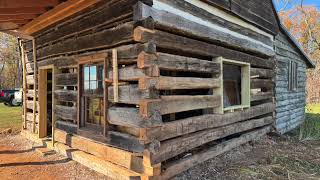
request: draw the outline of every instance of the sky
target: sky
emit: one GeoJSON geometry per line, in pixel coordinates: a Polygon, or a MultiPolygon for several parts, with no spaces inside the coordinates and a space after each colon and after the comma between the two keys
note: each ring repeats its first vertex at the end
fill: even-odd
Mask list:
{"type": "MultiPolygon", "coordinates": [[[[287,8],[285,9],[290,9],[295,6],[301,4],[301,0],[289,0],[290,1],[287,5],[286,7],[284,1],[285,3],[287,0],[273,0],[277,6],[277,10],[279,10],[284,7],[285,7],[287,8]],[[280,3],[277,3],[277,1],[280,1],[280,3]]],[[[317,7],[319,10],[320,8],[320,0],[303,0],[303,4],[306,5],[313,5],[317,7]]]]}

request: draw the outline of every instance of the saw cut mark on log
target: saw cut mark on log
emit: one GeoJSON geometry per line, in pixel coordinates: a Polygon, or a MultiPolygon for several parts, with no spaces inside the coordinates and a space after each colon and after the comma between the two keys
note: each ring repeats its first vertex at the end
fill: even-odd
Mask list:
{"type": "Polygon", "coordinates": [[[119,79],[118,64],[118,57],[117,53],[118,55],[117,49],[113,49],[112,52],[113,71],[113,90],[114,96],[113,96],[115,104],[116,103],[120,102],[119,101],[119,84],[118,77],[119,79]]]}

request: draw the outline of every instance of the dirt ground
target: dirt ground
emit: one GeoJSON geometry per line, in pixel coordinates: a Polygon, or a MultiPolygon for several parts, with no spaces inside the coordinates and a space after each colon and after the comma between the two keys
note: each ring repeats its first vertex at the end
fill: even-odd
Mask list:
{"type": "MultiPolygon", "coordinates": [[[[240,147],[230,152],[201,164],[179,175],[175,179],[179,180],[216,179],[228,180],[239,179],[286,179],[290,180],[303,179],[320,179],[320,142],[300,142],[296,137],[290,136],[277,137],[275,136],[270,136],[240,147]]],[[[108,178],[87,168],[77,163],[56,154],[44,156],[33,148],[37,146],[31,143],[19,135],[0,135],[0,180],[13,179],[19,179],[23,180],[27,179],[83,179],[87,180],[96,179],[106,179],[108,178]]]]}
{"type": "Polygon", "coordinates": [[[76,162],[56,154],[44,156],[33,148],[39,146],[31,143],[21,136],[19,135],[0,135],[0,180],[27,180],[31,179],[40,180],[63,180],[67,179],[90,180],[107,179],[106,177],[87,168],[83,166],[76,162]]]}

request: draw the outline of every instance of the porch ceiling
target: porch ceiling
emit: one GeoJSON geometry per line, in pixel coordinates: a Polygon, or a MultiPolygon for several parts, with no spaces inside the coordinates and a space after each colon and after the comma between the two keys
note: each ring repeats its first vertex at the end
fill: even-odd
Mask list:
{"type": "Polygon", "coordinates": [[[62,0],[1,0],[0,3],[0,31],[3,31],[16,30],[22,27],[34,19],[50,10],[62,2],[64,1],[62,0]]]}

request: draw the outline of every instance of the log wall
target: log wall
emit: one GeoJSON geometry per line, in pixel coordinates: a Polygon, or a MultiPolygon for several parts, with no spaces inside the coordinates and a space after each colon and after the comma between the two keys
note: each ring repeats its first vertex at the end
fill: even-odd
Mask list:
{"type": "MultiPolygon", "coordinates": [[[[156,0],[152,1],[121,0],[119,1],[107,1],[100,6],[79,14],[44,31],[36,34],[38,66],[54,65],[59,71],[54,77],[56,86],[54,96],[56,103],[55,109],[57,134],[55,136],[58,142],[100,157],[110,151],[129,158],[114,160],[109,154],[105,160],[123,168],[114,172],[125,176],[124,169],[145,178],[156,177],[164,179],[170,178],[194,165],[268,133],[273,128],[275,104],[273,100],[275,84],[273,35],[243,21],[236,23],[230,19],[217,16],[209,9],[205,9],[190,2],[181,0],[173,1],[156,0]],[[78,127],[78,117],[79,75],[78,62],[81,57],[99,53],[108,53],[107,64],[111,65],[106,71],[106,82],[111,84],[107,90],[109,107],[107,111],[108,129],[106,136],[78,127]],[[224,114],[215,114],[214,109],[221,105],[221,95],[212,92],[220,86],[222,69],[215,59],[219,57],[249,63],[251,67],[251,107],[229,111],[224,114]],[[117,98],[114,97],[112,59],[115,48],[117,52],[117,61],[119,85],[117,98]],[[93,139],[100,144],[92,143],[93,139]],[[185,156],[191,152],[192,156],[185,156]],[[81,146],[82,143],[89,146],[81,146]]],[[[26,42],[25,47],[30,50],[26,56],[32,56],[30,45],[26,42]]],[[[31,84],[34,76],[31,72],[27,78],[31,84]]],[[[27,68],[33,70],[30,63],[27,68]]]]}
{"type": "Polygon", "coordinates": [[[276,125],[277,131],[281,133],[285,133],[297,127],[304,121],[305,117],[306,94],[305,90],[306,86],[306,70],[307,66],[303,57],[298,50],[284,33],[281,32],[276,38],[277,65],[276,72],[276,99],[277,103],[276,114],[276,125]],[[289,91],[288,86],[289,81],[288,76],[289,71],[288,70],[290,61],[298,62],[298,71],[297,75],[298,81],[298,88],[293,91],[289,91]]]}

